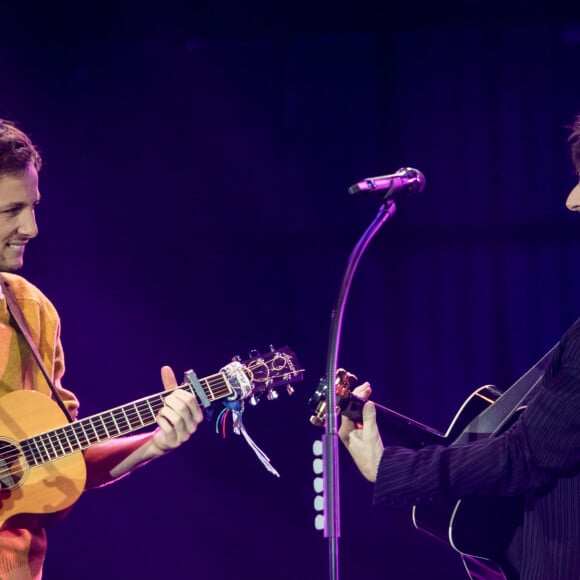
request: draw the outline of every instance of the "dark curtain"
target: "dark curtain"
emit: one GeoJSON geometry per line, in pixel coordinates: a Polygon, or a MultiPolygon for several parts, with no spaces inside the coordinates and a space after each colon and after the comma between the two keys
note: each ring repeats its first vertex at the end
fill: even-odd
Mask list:
{"type": "MultiPolygon", "coordinates": [[[[41,147],[46,161],[41,177],[40,237],[29,248],[24,275],[44,290],[60,310],[67,363],[66,385],[79,395],[85,416],[159,391],[158,367],[170,363],[178,374],[193,367],[201,377],[214,373],[233,356],[289,343],[307,371],[294,395],[246,409],[245,426],[282,475],[279,480],[267,473],[230,426],[225,440],[215,432],[216,412],[185,447],[108,488],[87,493],[64,522],[50,530],[46,578],[236,578],[319,579],[328,575],[327,542],[313,527],[312,442],[322,434],[310,425],[307,403],[325,369],[329,319],[349,252],[378,210],[381,201],[347,195],[347,187],[362,178],[413,165],[426,174],[427,190],[398,203],[397,213],[372,242],[355,276],[345,316],[339,363],[373,384],[375,400],[444,432],[463,400],[479,385],[491,383],[505,389],[543,354],[576,318],[580,281],[574,261],[579,249],[578,221],[566,212],[563,201],[576,179],[568,158],[565,128],[579,111],[580,28],[572,23],[408,28],[394,35],[374,32],[174,36],[75,37],[75,46],[41,39],[17,50],[3,42],[0,69],[3,84],[0,117],[16,119],[41,147]]],[[[372,488],[358,474],[341,449],[342,536],[341,569],[343,578],[465,578],[457,553],[413,529],[409,511],[371,508],[372,488]]]]}

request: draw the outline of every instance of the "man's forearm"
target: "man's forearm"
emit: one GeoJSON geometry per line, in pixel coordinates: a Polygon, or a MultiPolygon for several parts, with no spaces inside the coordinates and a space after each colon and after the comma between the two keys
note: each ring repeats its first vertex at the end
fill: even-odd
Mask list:
{"type": "Polygon", "coordinates": [[[130,473],[137,468],[166,453],[153,443],[154,431],[111,440],[86,450],[84,454],[87,467],[87,477],[86,488],[89,489],[106,485],[130,473]]]}

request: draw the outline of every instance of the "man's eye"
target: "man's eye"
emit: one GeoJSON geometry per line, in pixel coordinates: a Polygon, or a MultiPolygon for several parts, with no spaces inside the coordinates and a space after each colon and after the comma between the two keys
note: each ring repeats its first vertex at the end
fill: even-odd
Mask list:
{"type": "Polygon", "coordinates": [[[19,214],[21,210],[21,208],[17,207],[13,207],[15,208],[10,208],[1,212],[4,215],[10,216],[14,216],[19,214]]]}

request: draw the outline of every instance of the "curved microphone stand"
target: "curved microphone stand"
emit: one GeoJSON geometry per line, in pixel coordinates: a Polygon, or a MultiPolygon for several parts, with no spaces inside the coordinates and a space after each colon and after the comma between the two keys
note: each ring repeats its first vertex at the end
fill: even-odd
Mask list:
{"type": "Polygon", "coordinates": [[[326,431],[323,437],[323,457],[325,504],[325,535],[329,540],[329,571],[331,580],[337,580],[339,576],[338,540],[340,536],[340,508],[337,416],[335,378],[343,317],[346,302],[351,283],[358,264],[367,246],[384,223],[394,215],[397,207],[391,196],[399,192],[416,192],[424,190],[425,178],[421,172],[412,168],[404,168],[392,175],[369,178],[350,187],[349,193],[367,192],[376,193],[382,192],[384,202],[375,218],[356,244],[349,258],[342,280],[336,305],[331,314],[331,319],[327,359],[326,378],[328,384],[327,395],[326,431]]]}

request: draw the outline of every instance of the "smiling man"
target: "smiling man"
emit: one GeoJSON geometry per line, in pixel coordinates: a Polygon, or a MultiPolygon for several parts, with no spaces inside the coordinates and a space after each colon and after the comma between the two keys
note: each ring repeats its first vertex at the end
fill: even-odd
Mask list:
{"type": "Polygon", "coordinates": [[[38,231],[35,218],[35,209],[40,200],[40,194],[38,190],[38,173],[34,164],[30,163],[18,175],[0,174],[0,238],[2,245],[0,255],[0,271],[7,272],[13,272],[22,268],[25,248],[27,243],[37,235],[38,231]]]}
{"type": "MultiPolygon", "coordinates": [[[[77,416],[79,404],[75,395],[63,387],[61,381],[64,371],[64,358],[60,338],[60,320],[55,307],[39,289],[14,272],[22,268],[26,245],[38,235],[35,211],[40,199],[38,176],[41,166],[41,156],[29,138],[11,122],[0,120],[0,273],[0,338],[0,437],[6,437],[8,429],[32,436],[42,431],[28,433],[30,413],[26,425],[19,426],[19,416],[28,410],[15,408],[10,395],[23,390],[35,390],[53,398],[59,397],[73,421],[77,416]],[[54,388],[54,395],[19,327],[12,303],[6,299],[14,296],[54,388]]],[[[177,384],[173,371],[168,367],[162,367],[161,376],[165,389],[170,390],[157,417],[157,428],[150,432],[108,440],[84,451],[84,458],[78,454],[82,467],[76,469],[86,487],[96,487],[110,483],[151,460],[163,456],[189,439],[202,419],[202,413],[194,396],[181,389],[175,389],[177,384]]],[[[20,470],[14,467],[15,447],[0,446],[0,579],[5,580],[39,580],[42,576],[42,567],[46,550],[46,536],[43,517],[6,517],[13,504],[12,490],[17,491],[19,497],[25,495],[26,487],[11,487],[20,470]]],[[[37,448],[41,460],[51,455],[51,448],[40,441],[37,448]]],[[[60,439],[56,448],[64,446],[60,439]]]]}

